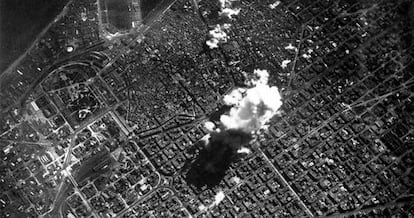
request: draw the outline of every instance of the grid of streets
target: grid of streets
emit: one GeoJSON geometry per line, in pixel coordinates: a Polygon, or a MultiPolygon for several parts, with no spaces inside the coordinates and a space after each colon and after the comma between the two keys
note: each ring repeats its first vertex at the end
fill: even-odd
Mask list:
{"type": "Polygon", "coordinates": [[[209,29],[221,21],[216,17],[218,2],[207,0],[162,1],[138,30],[114,40],[102,39],[98,13],[98,2],[91,0],[69,1],[64,11],[19,62],[0,76],[0,217],[331,217],[407,217],[414,216],[414,123],[413,22],[414,4],[408,0],[389,1],[385,0],[347,1],[343,0],[237,1],[240,13],[229,21],[232,26],[226,31],[229,39],[216,49],[209,49],[206,45],[209,29]],[[236,87],[242,86],[246,81],[244,72],[251,73],[255,69],[266,69],[270,74],[270,83],[279,87],[283,97],[282,113],[270,120],[268,129],[252,144],[253,152],[235,159],[223,178],[212,187],[194,185],[186,178],[191,164],[201,151],[196,145],[208,132],[203,123],[224,108],[223,96],[236,87]],[[226,197],[215,206],[214,198],[221,191],[226,197]]]}

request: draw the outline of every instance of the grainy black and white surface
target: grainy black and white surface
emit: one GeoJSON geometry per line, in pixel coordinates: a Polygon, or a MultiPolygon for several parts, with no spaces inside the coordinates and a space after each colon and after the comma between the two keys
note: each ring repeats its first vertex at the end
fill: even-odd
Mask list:
{"type": "Polygon", "coordinates": [[[99,8],[104,0],[77,0],[68,2],[64,12],[28,51],[24,57],[0,75],[0,217],[396,217],[414,217],[414,81],[413,48],[414,2],[409,0],[353,0],[235,1],[240,13],[227,22],[232,25],[226,30],[229,38],[216,49],[209,49],[205,43],[210,29],[222,21],[217,15],[219,3],[212,0],[163,0],[152,11],[147,8],[141,26],[123,36],[111,38],[101,24],[102,12],[99,8]],[[203,153],[197,143],[208,133],[203,123],[224,110],[222,97],[235,87],[243,86],[246,81],[244,72],[251,73],[255,69],[266,69],[270,75],[270,84],[278,86],[283,98],[282,112],[271,120],[267,131],[252,143],[253,153],[232,159],[224,173],[217,178],[201,175],[192,167],[203,153]],[[213,202],[218,193],[224,194],[224,199],[215,206],[213,202]]]}

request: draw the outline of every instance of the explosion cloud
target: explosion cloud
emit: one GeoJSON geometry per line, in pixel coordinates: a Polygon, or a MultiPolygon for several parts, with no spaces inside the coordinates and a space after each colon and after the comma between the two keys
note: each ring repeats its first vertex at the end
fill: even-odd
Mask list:
{"type": "Polygon", "coordinates": [[[214,48],[218,48],[218,44],[222,42],[227,42],[227,39],[228,37],[224,29],[221,25],[216,25],[215,28],[209,31],[209,34],[211,38],[207,41],[206,42],[207,46],[212,49],[214,48]]]}
{"type": "Polygon", "coordinates": [[[236,129],[241,130],[247,133],[251,133],[263,128],[266,123],[274,116],[282,105],[281,97],[277,87],[267,85],[269,75],[266,70],[255,70],[254,73],[257,78],[251,81],[252,88],[239,88],[234,90],[223,99],[226,104],[233,106],[228,115],[222,115],[220,118],[221,123],[225,129],[236,129]]]}
{"type": "Polygon", "coordinates": [[[233,2],[236,0],[220,0],[221,11],[218,13],[222,16],[225,16],[231,19],[233,15],[238,15],[240,11],[240,8],[232,8],[233,2]]]}
{"type": "Polygon", "coordinates": [[[224,201],[225,195],[223,191],[219,191],[215,196],[215,198],[213,204],[215,206],[217,206],[223,199],[224,201]]]}
{"type": "Polygon", "coordinates": [[[215,129],[215,124],[213,122],[209,121],[207,121],[204,125],[207,130],[211,132],[213,132],[215,129]]]}
{"type": "Polygon", "coordinates": [[[239,9],[223,8],[221,12],[220,13],[221,16],[225,16],[231,19],[232,19],[232,16],[237,15],[239,14],[240,10],[241,9],[239,9]]]}
{"type": "Polygon", "coordinates": [[[252,153],[248,147],[250,143],[257,131],[264,128],[266,123],[275,115],[282,104],[281,97],[277,87],[268,85],[269,73],[265,70],[254,70],[254,78],[247,84],[249,88],[237,88],[223,98],[224,103],[231,106],[229,113],[220,116],[220,122],[217,127],[213,122],[209,121],[204,124],[206,128],[210,131],[202,140],[205,147],[200,154],[198,160],[194,163],[192,172],[201,172],[206,177],[213,177],[213,175],[224,176],[224,173],[229,166],[234,157],[238,154],[247,154],[252,153]]]}
{"type": "Polygon", "coordinates": [[[225,196],[224,192],[221,189],[214,197],[214,201],[209,205],[208,206],[202,205],[199,206],[199,210],[202,211],[206,211],[218,205],[219,203],[220,205],[220,202],[224,200],[225,196]]]}
{"type": "MultiPolygon", "coordinates": [[[[224,31],[232,26],[228,23],[223,23],[225,24],[217,24],[213,29],[209,31],[209,37],[210,39],[206,41],[206,45],[211,49],[218,48],[220,43],[225,43],[229,37],[228,37],[226,32],[224,31]]],[[[221,6],[219,14],[222,17],[226,17],[229,19],[233,19],[233,15],[238,15],[240,11],[240,8],[230,8],[232,4],[233,0],[220,0],[220,6],[221,6]]]]}

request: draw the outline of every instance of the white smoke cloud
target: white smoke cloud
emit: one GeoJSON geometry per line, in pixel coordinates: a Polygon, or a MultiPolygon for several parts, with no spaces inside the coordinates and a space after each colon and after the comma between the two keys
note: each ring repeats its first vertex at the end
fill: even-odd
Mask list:
{"type": "Polygon", "coordinates": [[[210,39],[206,41],[206,45],[211,49],[218,48],[219,41],[217,39],[213,38],[210,39]]]}
{"type": "Polygon", "coordinates": [[[233,2],[235,2],[238,0],[219,0],[220,2],[221,10],[219,13],[220,16],[226,17],[232,20],[234,15],[238,15],[240,12],[240,8],[233,8],[233,2]]]}
{"type": "Polygon", "coordinates": [[[202,212],[205,212],[212,209],[214,207],[221,203],[221,200],[222,202],[225,198],[225,195],[223,191],[221,189],[214,197],[214,201],[210,204],[206,206],[207,205],[199,205],[198,209],[202,212]]]}
{"type": "Polygon", "coordinates": [[[232,92],[227,95],[226,94],[223,98],[224,103],[227,105],[234,105],[241,101],[243,97],[243,93],[245,92],[245,89],[239,88],[232,91],[232,92]]]}
{"type": "Polygon", "coordinates": [[[229,180],[236,185],[237,185],[241,184],[242,180],[238,177],[236,176],[233,177],[229,180]]]}
{"type": "Polygon", "coordinates": [[[210,141],[211,136],[212,135],[208,134],[206,135],[200,139],[200,140],[204,142],[205,145],[208,145],[210,141]]]}
{"type": "Polygon", "coordinates": [[[251,133],[263,128],[268,121],[274,116],[282,105],[281,97],[277,87],[267,85],[269,75],[266,70],[255,70],[254,73],[257,78],[252,80],[250,83],[253,87],[249,88],[239,88],[234,90],[223,98],[224,103],[233,106],[228,115],[221,115],[220,120],[225,129],[238,129],[247,133],[251,133]]]}
{"type": "Polygon", "coordinates": [[[273,3],[268,6],[272,9],[274,9],[282,2],[279,1],[277,1],[273,3]]]}
{"type": "Polygon", "coordinates": [[[288,66],[289,63],[291,63],[291,60],[283,60],[280,66],[284,69],[288,66]]]}
{"type": "Polygon", "coordinates": [[[227,0],[219,0],[221,7],[221,8],[225,8],[226,6],[226,4],[227,0]]]}
{"type": "Polygon", "coordinates": [[[237,153],[242,154],[250,154],[251,152],[251,150],[250,149],[245,147],[242,147],[238,149],[237,152],[237,153]]]}
{"type": "Polygon", "coordinates": [[[208,121],[204,123],[204,127],[209,131],[211,132],[215,131],[216,126],[215,125],[213,122],[209,121],[208,121]]]}
{"type": "Polygon", "coordinates": [[[219,14],[221,16],[225,16],[231,19],[234,18],[231,16],[238,15],[240,12],[240,8],[235,9],[227,8],[223,8],[219,14]]]}
{"type": "Polygon", "coordinates": [[[206,42],[210,49],[217,48],[219,43],[227,42],[228,37],[225,31],[224,30],[225,27],[224,27],[220,25],[216,25],[216,27],[208,32],[211,38],[207,41],[206,42]]]}
{"type": "Polygon", "coordinates": [[[224,192],[220,190],[215,196],[214,203],[213,201],[212,206],[217,206],[223,199],[224,201],[225,196],[224,192]]]}
{"type": "MultiPolygon", "coordinates": [[[[227,42],[228,38],[227,34],[224,30],[230,28],[231,24],[227,23],[225,23],[221,25],[217,24],[214,29],[210,30],[209,33],[210,39],[206,41],[206,45],[211,49],[218,48],[219,43],[223,43],[227,42]]],[[[240,12],[240,8],[231,8],[232,4],[234,0],[219,0],[221,8],[219,15],[222,17],[227,17],[232,20],[234,15],[238,15],[240,12]]]]}
{"type": "Polygon", "coordinates": [[[263,70],[258,69],[254,70],[254,76],[257,78],[252,79],[250,82],[250,84],[255,85],[255,86],[259,84],[267,85],[269,77],[267,70],[263,70]]]}

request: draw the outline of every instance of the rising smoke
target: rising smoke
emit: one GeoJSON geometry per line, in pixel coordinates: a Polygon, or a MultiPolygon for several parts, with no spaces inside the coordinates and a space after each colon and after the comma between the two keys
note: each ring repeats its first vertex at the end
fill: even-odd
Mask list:
{"type": "MultiPolygon", "coordinates": [[[[211,49],[213,49],[218,48],[220,43],[226,43],[229,38],[226,32],[230,27],[232,25],[228,23],[223,23],[221,24],[217,24],[214,28],[209,31],[209,40],[206,41],[206,45],[211,49]]],[[[219,0],[220,4],[220,7],[219,16],[230,20],[233,19],[233,16],[238,15],[240,11],[240,8],[232,8],[232,7],[234,0],[219,0]]]]}
{"type": "Polygon", "coordinates": [[[276,86],[270,86],[267,84],[269,75],[267,71],[263,70],[255,70],[254,73],[257,78],[251,81],[252,88],[240,88],[233,90],[230,94],[225,96],[224,99],[225,104],[233,106],[228,115],[222,115],[220,120],[225,129],[238,129],[247,133],[252,133],[264,127],[267,122],[276,114],[277,110],[281,107],[282,103],[280,94],[276,86]]]}
{"type": "Polygon", "coordinates": [[[248,82],[248,88],[238,88],[223,97],[224,104],[231,106],[229,114],[221,115],[220,120],[221,128],[216,128],[214,123],[210,122],[205,123],[206,128],[211,131],[217,131],[233,129],[242,131],[246,133],[252,134],[261,129],[266,127],[266,123],[274,116],[282,105],[281,97],[277,87],[268,85],[269,73],[265,70],[254,70],[254,78],[248,82]]]}
{"type": "Polygon", "coordinates": [[[209,121],[205,123],[205,126],[211,133],[205,137],[205,149],[208,153],[209,160],[204,169],[210,171],[215,171],[220,164],[220,160],[227,158],[231,158],[235,153],[251,153],[247,147],[249,143],[260,130],[266,128],[266,124],[277,112],[282,105],[281,97],[277,87],[268,85],[269,73],[265,70],[254,70],[254,78],[247,84],[248,88],[237,88],[222,98],[225,104],[231,106],[229,113],[221,115],[220,120],[219,127],[216,127],[214,123],[209,121]]]}

